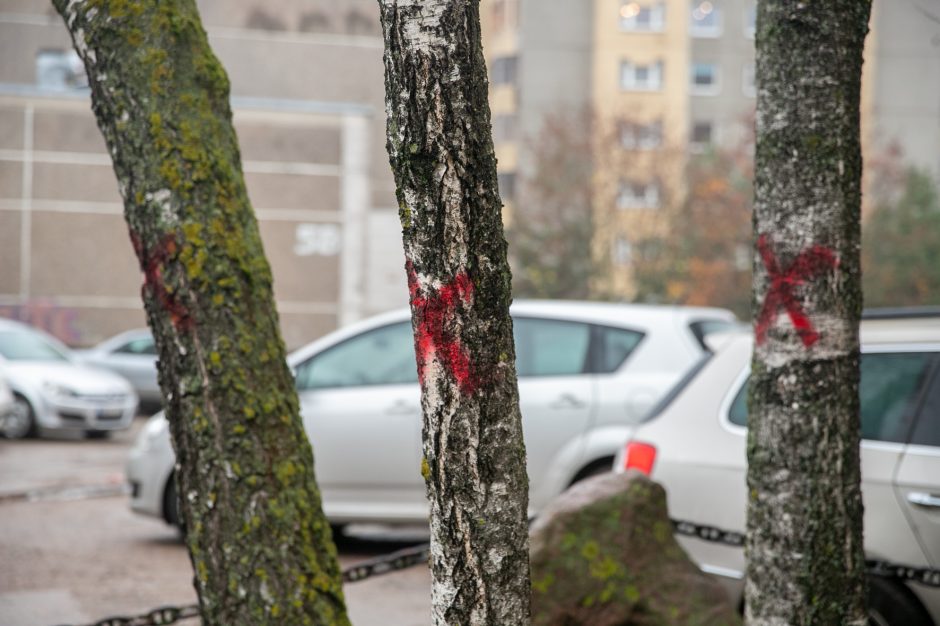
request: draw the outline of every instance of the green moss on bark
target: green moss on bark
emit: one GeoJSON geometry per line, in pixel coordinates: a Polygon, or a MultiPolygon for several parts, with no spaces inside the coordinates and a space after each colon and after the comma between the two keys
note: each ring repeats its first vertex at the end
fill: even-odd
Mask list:
{"type": "Polygon", "coordinates": [[[227,76],[210,49],[191,0],[95,1],[76,3],[55,0],[89,73],[94,111],[109,148],[125,205],[125,214],[147,282],[142,294],[160,354],[160,381],[180,469],[177,476],[190,554],[205,625],[347,624],[337,561],[314,478],[312,452],[305,435],[273,303],[271,274],[244,185],[236,136],[232,127],[227,76]]]}

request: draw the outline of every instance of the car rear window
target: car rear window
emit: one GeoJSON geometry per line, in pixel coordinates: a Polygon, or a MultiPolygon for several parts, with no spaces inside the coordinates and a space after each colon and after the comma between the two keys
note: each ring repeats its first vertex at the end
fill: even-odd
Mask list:
{"type": "MultiPolygon", "coordinates": [[[[862,355],[860,367],[861,376],[860,391],[861,435],[863,439],[890,442],[906,442],[933,362],[933,353],[867,353],[862,355]]],[[[748,385],[746,381],[739,391],[731,405],[728,415],[730,423],[746,427],[747,417],[747,401],[748,385]]]]}
{"type": "Polygon", "coordinates": [[[644,333],[626,329],[594,326],[597,339],[597,356],[594,370],[598,373],[610,373],[615,371],[622,365],[643,339],[644,333]]]}
{"type": "Polygon", "coordinates": [[[708,320],[697,320],[689,324],[689,329],[694,336],[701,347],[707,352],[711,351],[705,340],[708,335],[715,333],[730,331],[741,326],[738,322],[714,319],[708,320]]]}

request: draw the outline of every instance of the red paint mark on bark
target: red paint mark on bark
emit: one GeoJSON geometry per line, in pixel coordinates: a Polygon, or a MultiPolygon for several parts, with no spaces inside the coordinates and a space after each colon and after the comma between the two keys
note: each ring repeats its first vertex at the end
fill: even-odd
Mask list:
{"type": "Polygon", "coordinates": [[[163,277],[163,267],[167,260],[175,254],[178,246],[175,235],[169,233],[156,245],[149,250],[145,248],[142,241],[136,233],[131,233],[131,240],[140,262],[145,279],[144,288],[148,290],[152,296],[156,298],[162,308],[168,312],[174,326],[178,329],[187,329],[191,327],[192,321],[188,311],[176,294],[168,290],[163,277]]]}
{"type": "Polygon", "coordinates": [[[469,304],[472,298],[474,287],[473,282],[465,272],[460,273],[434,293],[427,293],[423,295],[412,263],[408,260],[407,269],[411,304],[416,317],[416,353],[419,377],[423,385],[427,367],[435,357],[454,378],[461,392],[465,395],[473,394],[480,385],[466,349],[455,335],[446,329],[454,319],[457,307],[459,303],[469,304]]]}
{"type": "Polygon", "coordinates": [[[788,267],[782,270],[766,234],[761,234],[758,239],[758,250],[769,275],[771,284],[755,326],[757,343],[762,344],[766,339],[769,328],[775,321],[781,308],[785,309],[806,348],[810,347],[818,341],[819,335],[794,292],[794,288],[805,283],[812,278],[838,266],[839,262],[834,253],[829,249],[819,245],[815,245],[801,252],[788,267]]]}

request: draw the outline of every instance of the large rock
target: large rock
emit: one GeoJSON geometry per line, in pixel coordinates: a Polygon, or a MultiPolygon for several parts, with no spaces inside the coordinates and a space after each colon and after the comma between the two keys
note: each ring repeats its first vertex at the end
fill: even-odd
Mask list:
{"type": "Polygon", "coordinates": [[[676,542],[668,516],[664,489],[640,473],[631,471],[625,474],[605,474],[576,484],[547,508],[531,530],[532,626],[626,626],[693,625],[710,626],[739,625],[741,621],[721,586],[699,570],[676,542]]]}

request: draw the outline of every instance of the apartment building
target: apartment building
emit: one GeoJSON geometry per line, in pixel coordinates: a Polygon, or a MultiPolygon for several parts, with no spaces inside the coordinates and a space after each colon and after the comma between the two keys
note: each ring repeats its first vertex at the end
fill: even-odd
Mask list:
{"type": "MultiPolygon", "coordinates": [[[[525,203],[525,181],[538,150],[538,138],[546,117],[580,109],[592,112],[599,154],[594,199],[598,254],[611,254],[613,291],[626,299],[632,296],[630,266],[633,240],[663,226],[658,209],[684,194],[682,170],[688,156],[714,148],[735,149],[750,141],[756,94],[754,46],[757,0],[482,0],[484,51],[490,67],[494,135],[503,197],[525,203]]],[[[896,142],[908,163],[927,169],[940,181],[940,9],[930,0],[875,0],[863,77],[862,118],[863,145],[869,153],[896,142]]]]}
{"type": "MultiPolygon", "coordinates": [[[[294,348],[354,319],[406,303],[407,295],[393,182],[386,154],[382,41],[375,1],[347,0],[342,3],[312,0],[273,0],[232,3],[219,0],[203,0],[199,5],[212,47],[230,75],[235,126],[240,140],[246,181],[274,275],[275,294],[287,345],[294,348]]],[[[90,109],[90,97],[64,25],[47,0],[7,0],[0,5],[0,315],[23,319],[52,331],[70,343],[85,345],[145,322],[140,297],[141,275],[124,226],[122,203],[106,149],[90,109]]]]}

